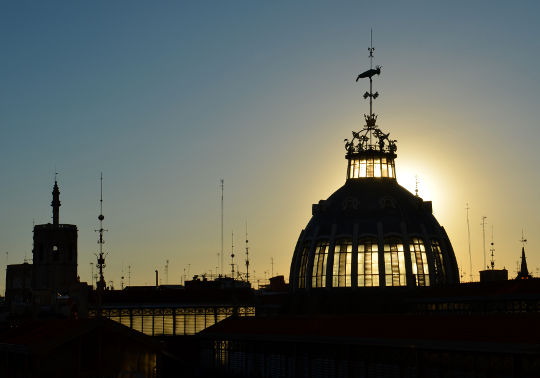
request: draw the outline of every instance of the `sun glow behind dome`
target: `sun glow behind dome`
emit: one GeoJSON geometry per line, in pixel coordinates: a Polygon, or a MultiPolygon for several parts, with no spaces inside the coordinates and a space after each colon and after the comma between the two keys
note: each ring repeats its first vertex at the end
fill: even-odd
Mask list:
{"type": "MultiPolygon", "coordinates": [[[[395,165],[397,141],[389,138],[390,133],[385,133],[376,125],[377,117],[372,110],[372,101],[379,96],[372,89],[372,76],[380,74],[381,70],[378,66],[359,75],[357,79],[369,77],[370,87],[363,97],[370,100],[370,113],[364,116],[366,124],[359,132],[353,132],[352,140],[345,139],[347,166],[346,183],[327,199],[313,205],[311,219],[299,237],[291,264],[290,277],[291,287],[294,292],[308,292],[312,290],[368,287],[437,286],[459,282],[458,267],[451,243],[445,231],[433,216],[431,202],[420,198],[415,181],[415,196],[397,183],[395,165]]],[[[373,47],[369,48],[371,60],[373,57],[373,47]]]]}

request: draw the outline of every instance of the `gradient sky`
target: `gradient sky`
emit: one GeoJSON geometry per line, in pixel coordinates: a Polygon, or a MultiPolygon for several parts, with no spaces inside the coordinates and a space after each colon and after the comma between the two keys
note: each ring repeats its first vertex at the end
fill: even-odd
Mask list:
{"type": "Polygon", "coordinates": [[[469,202],[474,275],[483,267],[481,216],[487,216],[486,250],[494,230],[496,267],[506,267],[514,277],[520,254],[521,229],[526,233],[529,269],[536,275],[540,266],[539,144],[540,140],[540,30],[538,2],[472,2],[247,1],[5,1],[0,4],[0,171],[3,179],[0,188],[0,264],[19,263],[32,255],[32,224],[51,222],[51,192],[56,168],[61,192],[60,222],[79,226],[79,273],[82,281],[90,281],[90,262],[95,262],[97,217],[99,212],[99,174],[103,170],[107,263],[105,278],[119,288],[121,275],[131,265],[131,284],[153,284],[155,268],[159,270],[163,281],[165,260],[170,260],[168,283],[178,283],[189,266],[189,276],[216,270],[220,245],[220,178],[225,178],[225,262],[230,263],[231,230],[235,232],[236,255],[243,265],[245,221],[249,232],[251,265],[260,280],[270,274],[273,257],[275,274],[287,274],[298,234],[311,217],[311,204],[326,198],[344,183],[346,167],[343,139],[363,126],[363,114],[369,110],[362,96],[368,82],[355,83],[355,76],[368,67],[369,28],[374,27],[375,63],[384,66],[374,85],[381,94],[373,107],[379,115],[379,126],[398,140],[397,180],[413,193],[418,174],[420,197],[433,201],[434,213],[452,241],[462,274],[469,276],[466,211],[469,202]]]}

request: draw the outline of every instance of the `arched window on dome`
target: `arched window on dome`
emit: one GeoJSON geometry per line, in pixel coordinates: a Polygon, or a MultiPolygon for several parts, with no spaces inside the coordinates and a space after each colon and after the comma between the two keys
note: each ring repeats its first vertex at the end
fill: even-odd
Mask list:
{"type": "Polygon", "coordinates": [[[432,252],[434,260],[434,264],[435,276],[438,283],[446,283],[446,274],[445,270],[443,257],[442,252],[439,241],[435,240],[432,240],[431,247],[432,252]]]}
{"type": "Polygon", "coordinates": [[[310,243],[305,243],[307,244],[303,247],[302,252],[301,258],[300,267],[298,275],[298,288],[306,288],[306,272],[308,260],[309,244],[310,243]]]}
{"type": "Polygon", "coordinates": [[[379,277],[379,270],[378,247],[377,240],[373,238],[366,238],[359,241],[358,246],[358,287],[380,286],[379,277]]]}
{"type": "Polygon", "coordinates": [[[416,279],[416,286],[430,286],[429,275],[429,271],[427,258],[424,244],[422,239],[418,238],[412,238],[412,242],[409,247],[411,259],[412,267],[412,272],[416,279]]]}
{"type": "Polygon", "coordinates": [[[351,271],[352,249],[352,241],[348,239],[343,239],[337,241],[334,248],[333,261],[333,287],[351,287],[351,271]]]}
{"type": "Polygon", "coordinates": [[[402,241],[396,238],[385,239],[384,249],[385,271],[385,280],[386,286],[406,286],[406,273],[404,251],[402,241]]]}
{"type": "Polygon", "coordinates": [[[326,286],[326,270],[329,245],[328,241],[319,241],[316,245],[314,259],[312,275],[312,288],[321,288],[326,286]]]}

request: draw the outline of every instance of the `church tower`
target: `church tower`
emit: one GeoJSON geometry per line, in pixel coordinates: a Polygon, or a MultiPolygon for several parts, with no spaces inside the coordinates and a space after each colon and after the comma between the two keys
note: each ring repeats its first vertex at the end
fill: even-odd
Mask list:
{"type": "Polygon", "coordinates": [[[32,287],[37,290],[44,290],[56,293],[66,293],[70,287],[78,282],[77,275],[77,229],[76,225],[66,224],[60,224],[59,218],[60,202],[60,193],[57,181],[55,180],[52,194],[53,222],[34,226],[33,235],[34,246],[33,251],[33,283],[32,287]]]}

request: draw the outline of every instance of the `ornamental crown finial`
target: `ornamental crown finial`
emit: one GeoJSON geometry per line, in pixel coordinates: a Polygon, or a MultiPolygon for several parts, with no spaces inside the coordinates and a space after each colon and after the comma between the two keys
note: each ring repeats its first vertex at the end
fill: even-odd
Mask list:
{"type": "Polygon", "coordinates": [[[377,119],[377,115],[372,114],[370,115],[364,115],[366,123],[363,129],[357,132],[352,132],[353,137],[349,142],[349,139],[345,139],[345,148],[347,152],[347,158],[365,152],[387,155],[394,157],[397,150],[396,141],[389,138],[390,133],[385,133],[379,129],[376,123],[377,119]]]}
{"type": "Polygon", "coordinates": [[[364,115],[364,117],[366,122],[366,126],[369,127],[376,127],[376,125],[377,115],[373,114],[369,115],[364,115]]]}

